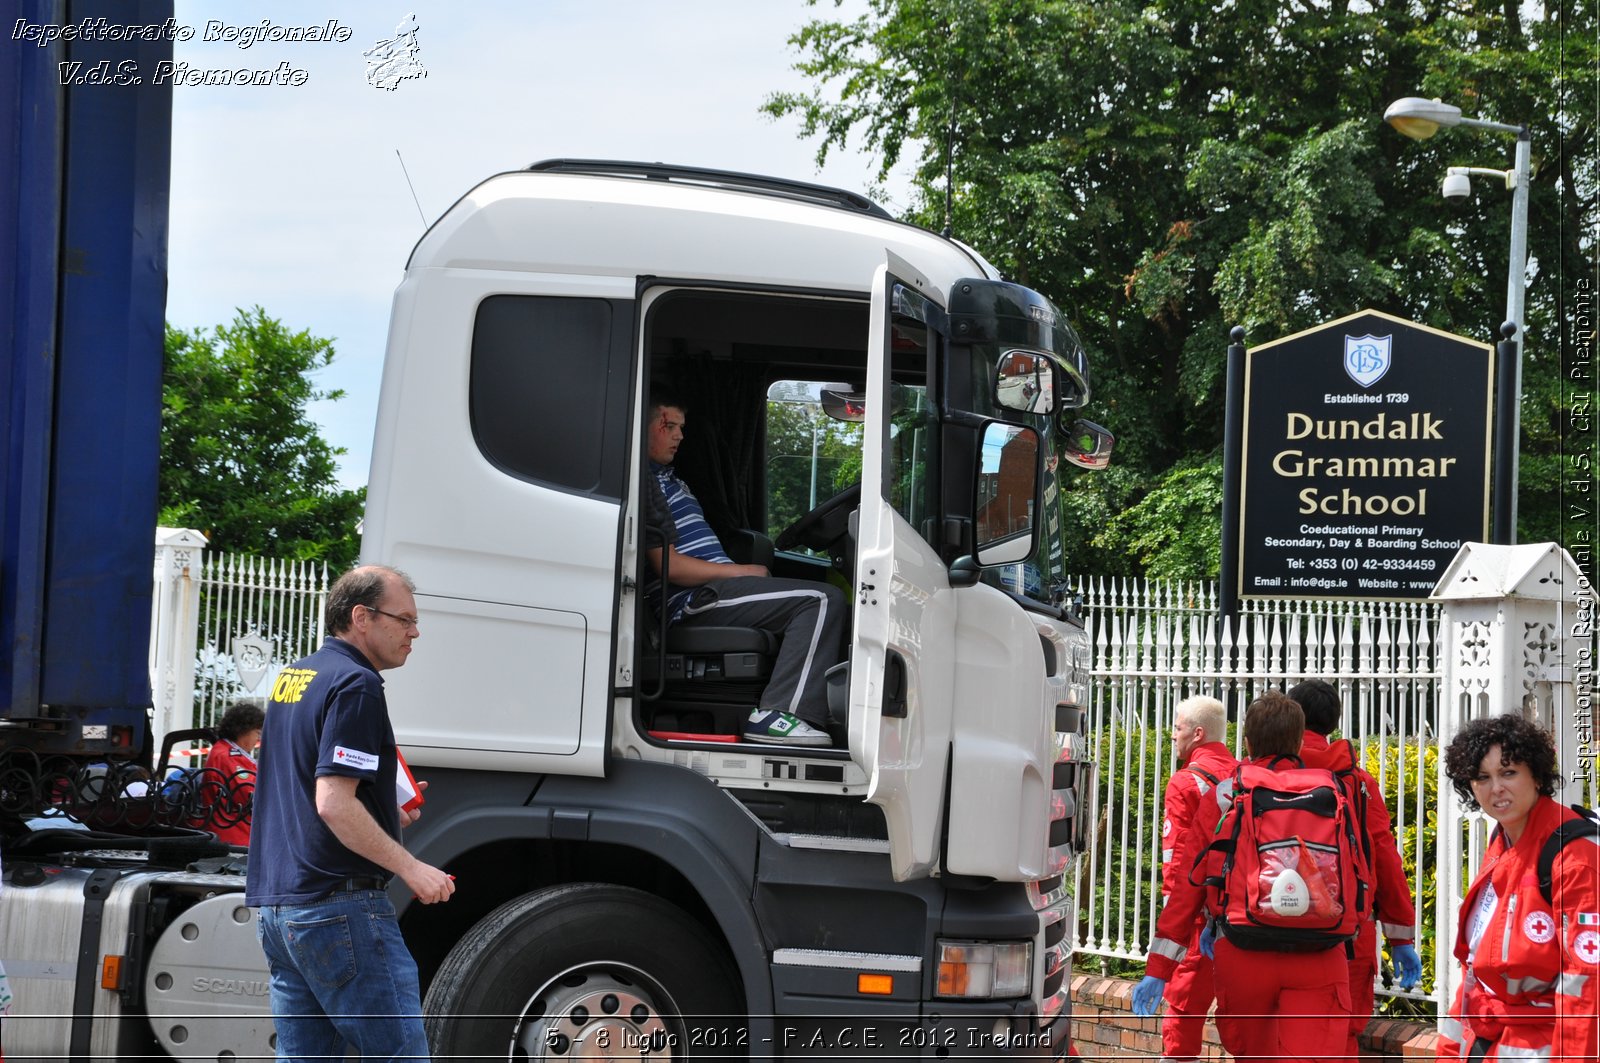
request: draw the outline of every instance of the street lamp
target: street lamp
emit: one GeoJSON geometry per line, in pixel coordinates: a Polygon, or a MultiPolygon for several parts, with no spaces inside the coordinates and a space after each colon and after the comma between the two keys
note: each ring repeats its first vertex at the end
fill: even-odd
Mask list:
{"type": "Polygon", "coordinates": [[[1516,542],[1517,496],[1520,433],[1521,349],[1525,287],[1528,198],[1531,141],[1528,127],[1464,117],[1458,107],[1437,101],[1408,96],[1393,103],[1385,110],[1384,119],[1402,134],[1417,140],[1427,139],[1446,126],[1465,126],[1516,136],[1514,169],[1507,171],[1470,167],[1450,167],[1441,192],[1450,199],[1468,195],[1471,174],[1501,176],[1513,194],[1506,318],[1513,330],[1506,338],[1510,346],[1509,357],[1501,356],[1497,384],[1500,411],[1496,429],[1492,541],[1510,545],[1516,542]]]}

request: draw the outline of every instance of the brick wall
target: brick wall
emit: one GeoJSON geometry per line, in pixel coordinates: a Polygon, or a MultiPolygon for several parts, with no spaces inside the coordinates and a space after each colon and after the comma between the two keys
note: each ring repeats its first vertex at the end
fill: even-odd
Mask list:
{"type": "MultiPolygon", "coordinates": [[[[1155,1059],[1161,1057],[1160,1017],[1140,1018],[1132,1014],[1133,981],[1086,974],[1074,975],[1071,990],[1073,1012],[1072,1039],[1081,1057],[1102,1060],[1155,1059]]],[[[1362,1059],[1371,1063],[1385,1060],[1432,1061],[1438,1036],[1432,1025],[1375,1018],[1361,1039],[1362,1059]]],[[[1213,1024],[1206,1025],[1204,1059],[1226,1062],[1232,1058],[1222,1049],[1213,1024]]]]}

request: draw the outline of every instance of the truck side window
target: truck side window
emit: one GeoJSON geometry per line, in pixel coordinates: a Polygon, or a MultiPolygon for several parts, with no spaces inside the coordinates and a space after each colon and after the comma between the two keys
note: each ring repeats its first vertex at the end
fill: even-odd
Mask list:
{"type": "Polygon", "coordinates": [[[933,487],[931,459],[936,438],[937,422],[924,388],[916,385],[894,388],[895,408],[891,421],[889,446],[887,452],[888,465],[884,486],[887,499],[893,508],[926,539],[933,542],[930,520],[934,512],[931,502],[933,487]]]}
{"type": "Polygon", "coordinates": [[[472,341],[469,397],[471,425],[480,450],[494,465],[511,475],[566,490],[620,500],[625,476],[626,394],[629,377],[628,329],[614,324],[631,320],[627,303],[592,298],[497,295],[482,300],[477,311],[472,341]]]}

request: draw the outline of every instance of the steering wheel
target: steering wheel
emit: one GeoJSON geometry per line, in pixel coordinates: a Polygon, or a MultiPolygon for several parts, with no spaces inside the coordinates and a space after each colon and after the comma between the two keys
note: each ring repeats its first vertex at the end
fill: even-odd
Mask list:
{"type": "Polygon", "coordinates": [[[799,546],[826,551],[837,541],[848,534],[850,513],[859,505],[861,486],[858,482],[822,502],[780,532],[773,543],[778,550],[787,550],[799,546]]]}

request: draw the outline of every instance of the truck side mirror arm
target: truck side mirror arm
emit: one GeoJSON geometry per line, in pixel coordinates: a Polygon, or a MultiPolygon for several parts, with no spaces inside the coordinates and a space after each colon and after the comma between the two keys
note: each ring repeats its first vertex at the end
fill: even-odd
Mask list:
{"type": "Polygon", "coordinates": [[[963,555],[952,562],[949,568],[949,579],[952,587],[963,587],[975,585],[981,578],[982,570],[975,558],[971,555],[963,555]]]}

